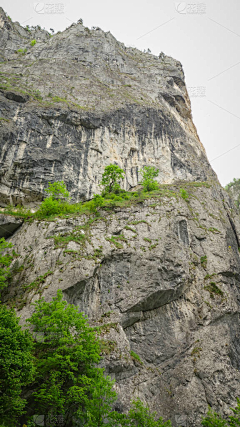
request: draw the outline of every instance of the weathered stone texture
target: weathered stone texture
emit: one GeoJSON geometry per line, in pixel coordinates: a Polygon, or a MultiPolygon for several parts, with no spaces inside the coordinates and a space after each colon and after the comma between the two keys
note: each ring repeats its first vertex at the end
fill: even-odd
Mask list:
{"type": "Polygon", "coordinates": [[[200,425],[201,417],[210,405],[225,414],[228,405],[233,405],[240,392],[239,304],[240,264],[239,251],[240,221],[231,199],[218,186],[207,188],[190,185],[185,187],[190,195],[188,203],[180,197],[180,186],[165,187],[162,197],[126,208],[115,208],[112,212],[102,211],[98,220],[86,228],[87,217],[63,219],[52,222],[35,222],[23,225],[10,240],[19,256],[12,264],[15,275],[5,299],[16,304],[23,322],[34,310],[30,303],[38,298],[40,293],[49,301],[61,288],[67,301],[75,304],[89,316],[91,323],[102,326],[102,338],[108,342],[104,363],[107,370],[116,381],[116,388],[119,393],[118,410],[126,410],[132,396],[138,396],[166,418],[171,418],[174,426],[178,415],[187,416],[188,426],[200,425]],[[65,247],[55,247],[54,236],[82,233],[86,238],[81,245],[73,240],[65,247]],[[45,282],[38,285],[36,279],[48,272],[45,282]],[[142,365],[130,355],[131,350],[140,356],[142,365]],[[32,289],[24,291],[24,286],[34,282],[32,289]]]}
{"type": "Polygon", "coordinates": [[[192,120],[190,104],[181,63],[165,55],[159,57],[131,48],[127,48],[110,34],[98,29],[88,30],[80,24],[74,24],[62,33],[50,37],[44,30],[34,29],[30,32],[9,21],[2,10],[0,14],[0,40],[4,48],[5,62],[0,63],[0,119],[0,204],[4,206],[10,202],[27,204],[42,200],[48,181],[64,180],[74,201],[87,199],[100,190],[99,185],[104,167],[110,163],[116,163],[126,171],[125,188],[137,185],[139,181],[139,169],[146,165],[154,165],[160,169],[159,182],[170,183],[179,180],[200,181],[217,179],[210,166],[192,120]],[[29,42],[34,38],[38,41],[32,48],[29,42]],[[16,52],[20,48],[28,50],[25,54],[16,52]]]}

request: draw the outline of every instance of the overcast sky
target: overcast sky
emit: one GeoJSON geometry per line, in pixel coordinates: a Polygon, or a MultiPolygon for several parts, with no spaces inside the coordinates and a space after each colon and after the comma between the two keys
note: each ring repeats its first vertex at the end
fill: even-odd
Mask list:
{"type": "Polygon", "coordinates": [[[142,50],[149,48],[156,56],[162,51],[167,55],[174,57],[182,63],[192,104],[193,118],[201,140],[206,149],[208,157],[223,187],[234,178],[240,178],[239,164],[240,154],[240,140],[239,136],[240,120],[240,109],[239,105],[240,93],[239,75],[240,71],[240,4],[239,0],[209,0],[201,2],[176,2],[169,0],[123,0],[116,2],[112,0],[90,0],[86,1],[68,0],[52,0],[37,3],[30,0],[0,0],[0,4],[12,19],[19,22],[23,25],[40,25],[48,30],[52,27],[56,32],[63,30],[82,17],[84,25],[90,27],[97,26],[105,31],[109,31],[120,41],[130,46],[134,46],[142,50]]]}

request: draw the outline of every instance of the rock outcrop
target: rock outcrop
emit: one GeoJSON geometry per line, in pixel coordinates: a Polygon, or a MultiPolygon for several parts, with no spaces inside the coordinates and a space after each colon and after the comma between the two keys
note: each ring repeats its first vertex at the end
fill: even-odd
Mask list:
{"type": "Polygon", "coordinates": [[[74,201],[88,199],[99,190],[99,185],[104,167],[110,163],[116,163],[124,169],[127,175],[123,186],[127,189],[137,185],[139,178],[139,168],[149,164],[160,168],[159,183],[169,183],[180,180],[203,181],[217,179],[210,166],[192,120],[190,103],[180,62],[162,54],[158,57],[132,48],[127,48],[110,34],[98,28],[90,30],[79,23],[52,37],[45,31],[38,28],[23,29],[18,23],[12,23],[0,8],[0,43],[2,47],[0,68],[0,202],[2,206],[11,203],[29,204],[43,199],[44,191],[49,181],[64,180],[74,201]],[[36,40],[36,44],[31,47],[30,40],[36,40]]]}
{"type": "Polygon", "coordinates": [[[75,304],[88,315],[91,323],[100,326],[102,339],[106,340],[104,351],[104,363],[107,371],[116,381],[116,388],[119,394],[117,408],[121,411],[126,410],[132,397],[138,396],[166,419],[170,418],[176,427],[180,421],[189,426],[201,425],[201,416],[205,414],[209,405],[225,414],[229,405],[234,405],[236,396],[240,395],[239,307],[240,261],[239,254],[240,220],[233,203],[226,193],[216,185],[189,183],[184,186],[190,198],[184,200],[180,194],[181,185],[163,186],[158,196],[124,208],[115,208],[110,211],[102,210],[99,217],[92,221],[86,216],[43,222],[25,223],[10,240],[14,245],[17,256],[12,264],[13,278],[4,301],[16,307],[23,323],[33,310],[31,303],[42,295],[49,301],[61,288],[67,301],[75,304]]]}

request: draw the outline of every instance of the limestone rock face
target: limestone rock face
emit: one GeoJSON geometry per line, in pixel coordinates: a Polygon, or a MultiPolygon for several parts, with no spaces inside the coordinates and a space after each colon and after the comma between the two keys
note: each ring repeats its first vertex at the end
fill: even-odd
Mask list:
{"type": "Polygon", "coordinates": [[[61,288],[65,299],[87,314],[91,324],[101,326],[101,338],[106,341],[102,362],[108,372],[116,381],[116,389],[119,394],[117,405],[119,411],[127,410],[131,399],[138,396],[166,419],[170,418],[174,426],[198,426],[209,405],[224,415],[240,393],[239,294],[240,276],[240,223],[238,211],[230,197],[220,186],[210,166],[192,120],[191,108],[181,63],[163,54],[158,57],[127,47],[97,27],[90,30],[79,23],[52,37],[39,27],[25,29],[10,20],[0,8],[0,205],[14,204],[33,205],[42,201],[48,182],[64,180],[74,202],[85,200],[100,191],[101,176],[105,166],[111,163],[117,163],[126,173],[123,185],[127,190],[139,184],[139,169],[147,165],[159,168],[160,193],[140,203],[126,202],[125,207],[101,210],[95,219],[85,215],[50,221],[23,222],[15,217],[0,215],[0,236],[8,238],[14,245],[14,258],[11,266],[12,278],[2,297],[4,302],[15,307],[23,324],[33,311],[32,303],[42,295],[49,302],[61,288]],[[181,187],[186,189],[188,197],[182,198],[181,187]]]}
{"type": "Polygon", "coordinates": [[[126,171],[124,186],[127,190],[139,183],[139,169],[146,165],[152,165],[160,168],[159,183],[170,183],[180,180],[203,181],[217,179],[209,164],[192,120],[190,104],[181,63],[162,54],[158,57],[132,48],[127,48],[110,34],[98,28],[90,30],[79,23],[52,37],[37,27],[26,30],[17,23],[12,23],[0,8],[0,43],[2,48],[0,61],[0,204],[29,204],[41,201],[49,181],[64,180],[74,201],[89,199],[95,193],[100,191],[99,185],[104,167],[110,163],[116,163],[126,171]],[[36,44],[31,47],[30,40],[36,40],[36,44]]]}
{"type": "Polygon", "coordinates": [[[17,229],[22,225],[23,221],[24,220],[19,219],[9,215],[0,214],[0,238],[4,238],[6,239],[12,236],[17,229]]]}
{"type": "Polygon", "coordinates": [[[90,222],[88,217],[69,218],[48,222],[25,223],[10,240],[18,256],[12,263],[13,278],[3,300],[14,305],[23,322],[31,315],[33,307],[30,303],[43,296],[49,301],[61,288],[67,301],[76,305],[89,316],[90,323],[101,327],[101,338],[107,341],[103,362],[107,371],[116,381],[116,388],[119,394],[117,408],[122,411],[126,410],[132,397],[139,397],[176,426],[180,418],[189,426],[201,426],[201,416],[205,414],[209,405],[225,414],[228,406],[235,405],[235,397],[240,395],[239,307],[240,261],[239,253],[240,225],[239,216],[228,194],[217,185],[182,184],[162,187],[160,196],[124,208],[115,208],[111,211],[102,210],[94,222],[90,222]],[[189,195],[188,202],[180,196],[180,189],[183,185],[189,195]],[[136,359],[135,354],[140,357],[141,363],[136,359]]]}

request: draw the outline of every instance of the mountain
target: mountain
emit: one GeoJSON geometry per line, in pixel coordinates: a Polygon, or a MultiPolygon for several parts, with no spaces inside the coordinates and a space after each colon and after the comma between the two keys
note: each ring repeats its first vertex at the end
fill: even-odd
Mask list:
{"type": "Polygon", "coordinates": [[[14,245],[15,257],[11,266],[12,277],[2,302],[15,307],[23,325],[34,309],[31,303],[41,295],[49,302],[61,288],[65,299],[87,314],[92,325],[100,326],[102,339],[106,341],[102,363],[115,381],[119,396],[117,410],[127,411],[131,399],[138,396],[165,419],[171,419],[173,426],[200,426],[209,405],[225,416],[240,394],[239,293],[240,279],[240,224],[239,213],[231,197],[220,185],[209,163],[192,120],[191,108],[181,63],[163,54],[158,57],[125,46],[99,28],[88,30],[80,22],[53,36],[38,28],[25,29],[10,20],[1,9],[0,26],[1,51],[0,124],[0,198],[2,207],[9,203],[36,206],[42,199],[48,182],[64,180],[73,201],[87,200],[100,189],[101,174],[107,164],[116,163],[126,171],[125,188],[130,190],[139,184],[139,168],[150,165],[159,168],[159,191],[125,203],[114,203],[111,209],[100,209],[98,217],[70,215],[52,220],[26,220],[2,213],[0,217],[0,236],[6,237],[14,245]]]}
{"type": "Polygon", "coordinates": [[[0,104],[0,138],[1,142],[0,173],[0,193],[2,206],[11,203],[24,205],[41,201],[49,181],[64,180],[74,201],[88,199],[99,190],[99,184],[102,172],[107,164],[115,162],[126,170],[125,189],[136,186],[139,180],[139,168],[145,165],[156,165],[160,168],[159,183],[169,183],[181,180],[194,181],[217,180],[210,166],[192,120],[190,104],[181,63],[161,53],[159,57],[131,48],[127,48],[110,34],[98,28],[90,30],[81,24],[73,24],[66,30],[51,37],[46,31],[39,28],[24,29],[17,23],[12,23],[0,8],[0,104]],[[36,45],[30,45],[36,39],[36,45]]]}

